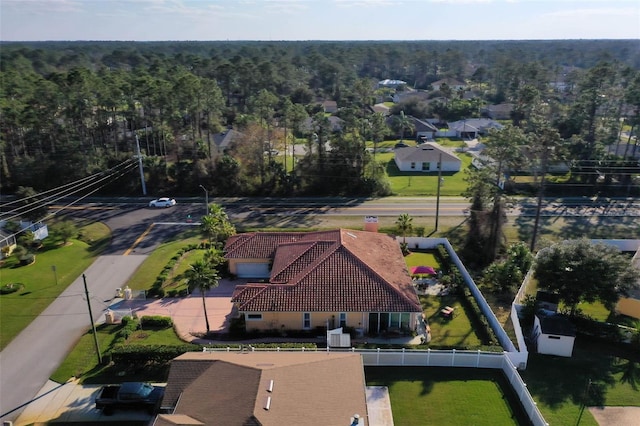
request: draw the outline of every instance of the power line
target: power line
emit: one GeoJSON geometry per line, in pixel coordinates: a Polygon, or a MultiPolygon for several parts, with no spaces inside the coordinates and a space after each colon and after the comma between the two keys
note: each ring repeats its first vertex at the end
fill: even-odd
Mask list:
{"type": "MultiPolygon", "coordinates": [[[[125,173],[137,166],[133,160],[129,160],[120,164],[116,167],[124,166],[124,169],[118,171],[114,170],[116,168],[109,169],[108,174],[102,173],[91,177],[93,182],[86,183],[86,178],[72,183],[74,186],[65,190],[34,201],[2,214],[2,219],[6,220],[10,220],[41,208],[43,204],[50,204],[89,188],[108,179],[113,181],[118,179],[125,173]],[[98,179],[95,178],[103,175],[98,179]]],[[[111,182],[107,182],[82,197],[82,199],[107,185],[111,182]]],[[[37,197],[41,194],[37,194],[17,201],[22,201],[31,198],[37,197]]],[[[46,191],[51,192],[52,190],[46,191]]]]}

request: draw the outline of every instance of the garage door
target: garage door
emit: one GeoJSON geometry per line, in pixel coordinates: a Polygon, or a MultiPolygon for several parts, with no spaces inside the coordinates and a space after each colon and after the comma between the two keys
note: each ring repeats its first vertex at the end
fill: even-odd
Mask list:
{"type": "Polygon", "coordinates": [[[237,266],[237,276],[240,278],[268,278],[270,275],[269,268],[269,264],[261,263],[238,263],[237,266]]]}

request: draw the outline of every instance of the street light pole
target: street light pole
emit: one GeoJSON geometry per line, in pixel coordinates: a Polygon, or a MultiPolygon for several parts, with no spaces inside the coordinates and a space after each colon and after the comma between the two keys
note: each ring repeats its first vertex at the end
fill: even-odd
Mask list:
{"type": "Polygon", "coordinates": [[[438,231],[439,216],[440,198],[440,192],[442,179],[441,175],[442,169],[442,153],[439,154],[438,167],[438,171],[437,194],[436,208],[435,227],[435,231],[438,231]]]}
{"type": "Polygon", "coordinates": [[[205,192],[205,215],[209,214],[208,213],[208,203],[209,205],[208,198],[208,191],[203,185],[199,185],[205,192]]]}

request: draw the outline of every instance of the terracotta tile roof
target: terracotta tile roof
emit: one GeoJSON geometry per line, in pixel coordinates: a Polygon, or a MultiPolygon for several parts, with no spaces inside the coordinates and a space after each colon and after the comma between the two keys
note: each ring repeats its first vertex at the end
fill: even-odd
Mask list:
{"type": "Polygon", "coordinates": [[[303,271],[321,255],[334,245],[335,247],[335,241],[303,241],[298,243],[284,244],[279,247],[273,262],[271,278],[269,283],[286,283],[303,271]]]}
{"type": "Polygon", "coordinates": [[[255,232],[251,233],[237,234],[232,237],[226,242],[224,250],[226,259],[240,258],[244,259],[249,258],[274,258],[276,249],[281,245],[287,243],[292,243],[300,241],[317,241],[322,240],[335,241],[339,238],[340,230],[332,230],[334,231],[302,232],[255,232]]]}
{"type": "Polygon", "coordinates": [[[367,414],[364,373],[360,354],[349,353],[303,353],[269,352],[235,353],[217,352],[213,353],[191,352],[172,360],[167,389],[172,394],[181,394],[174,413],[210,425],[240,426],[253,425],[273,426],[312,423],[320,425],[332,425],[347,424],[351,416],[357,413],[366,418],[367,414]],[[186,386],[177,386],[174,380],[182,374],[185,364],[187,375],[191,372],[193,363],[202,364],[202,374],[186,386]],[[264,409],[267,397],[272,397],[269,410],[264,409]],[[267,391],[273,379],[272,393],[267,391]]]}
{"type": "MultiPolygon", "coordinates": [[[[239,310],[249,312],[279,311],[284,312],[326,311],[363,312],[421,312],[421,307],[399,246],[396,240],[384,234],[347,230],[307,233],[303,236],[296,236],[298,242],[286,242],[275,247],[252,235],[247,237],[248,241],[261,241],[264,248],[274,252],[272,275],[269,283],[238,286],[231,301],[239,304],[239,310]]],[[[271,234],[275,241],[282,241],[278,236],[271,234]]]]}

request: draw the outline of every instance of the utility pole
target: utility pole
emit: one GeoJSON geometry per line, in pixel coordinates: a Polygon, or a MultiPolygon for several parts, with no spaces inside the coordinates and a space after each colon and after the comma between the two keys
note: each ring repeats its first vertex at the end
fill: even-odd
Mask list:
{"type": "Polygon", "coordinates": [[[92,314],[88,289],[87,286],[86,277],[83,272],[82,276],[84,284],[85,293],[88,307],[90,319],[94,340],[95,348],[97,353],[98,359],[99,364],[102,364],[102,358],[101,353],[99,347],[97,336],[95,325],[92,314]]]}
{"type": "Polygon", "coordinates": [[[140,149],[139,140],[137,134],[135,134],[138,161],[142,188],[143,195],[147,196],[146,186],[144,177],[143,164],[142,157],[140,149]]]}
{"type": "Polygon", "coordinates": [[[532,235],[532,238],[530,246],[530,251],[533,253],[535,249],[541,213],[542,204],[544,193],[545,180],[546,174],[548,155],[548,148],[544,147],[545,150],[543,154],[542,163],[542,173],[538,192],[536,213],[532,235]]]}
{"type": "Polygon", "coordinates": [[[438,231],[439,219],[440,196],[440,192],[442,180],[441,173],[442,175],[442,153],[439,154],[438,167],[438,171],[437,194],[436,208],[435,227],[435,231],[438,231]]]}

